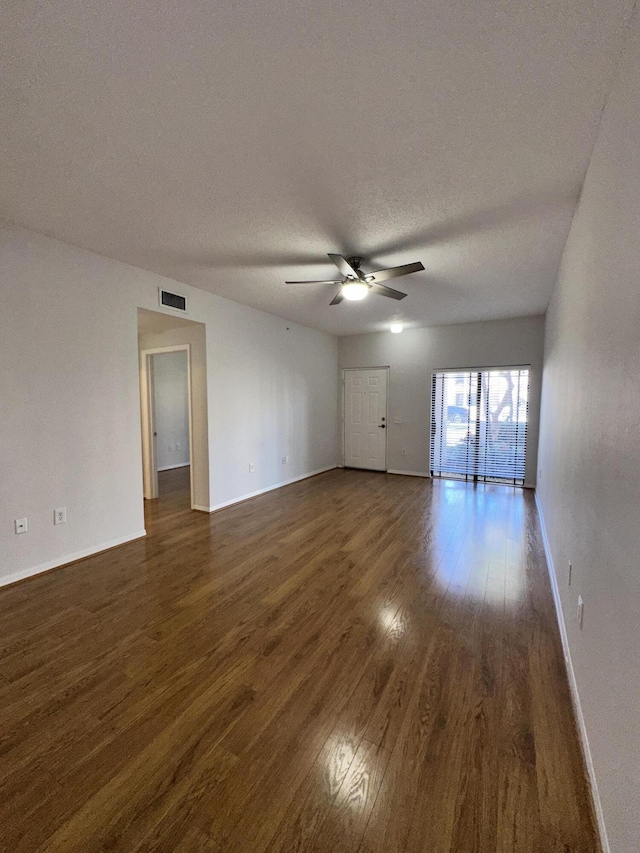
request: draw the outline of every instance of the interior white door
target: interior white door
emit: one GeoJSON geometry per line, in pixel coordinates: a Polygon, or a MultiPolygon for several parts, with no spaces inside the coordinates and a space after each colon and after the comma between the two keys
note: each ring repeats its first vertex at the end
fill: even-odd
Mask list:
{"type": "Polygon", "coordinates": [[[344,423],[345,434],[344,436],[345,466],[382,471],[386,470],[387,397],[388,369],[345,370],[344,423]]]}

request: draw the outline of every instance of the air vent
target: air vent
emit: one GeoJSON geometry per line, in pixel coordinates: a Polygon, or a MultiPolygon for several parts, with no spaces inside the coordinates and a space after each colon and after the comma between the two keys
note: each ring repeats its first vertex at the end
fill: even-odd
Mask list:
{"type": "Polygon", "coordinates": [[[187,308],[186,303],[186,298],[181,295],[160,289],[159,292],[159,297],[160,305],[178,311],[186,313],[187,308]]]}

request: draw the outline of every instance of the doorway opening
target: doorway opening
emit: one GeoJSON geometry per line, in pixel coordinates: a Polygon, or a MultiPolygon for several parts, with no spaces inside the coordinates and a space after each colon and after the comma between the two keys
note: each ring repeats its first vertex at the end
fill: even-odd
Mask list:
{"type": "Polygon", "coordinates": [[[192,422],[191,399],[191,353],[189,344],[141,350],[142,386],[146,427],[143,434],[143,478],[145,499],[151,500],[188,486],[191,507],[194,503],[191,473],[192,422]]]}
{"type": "Polygon", "coordinates": [[[168,499],[177,508],[188,508],[208,511],[209,503],[206,384],[206,361],[205,328],[203,324],[140,308],[138,312],[143,492],[145,502],[168,499]]]}

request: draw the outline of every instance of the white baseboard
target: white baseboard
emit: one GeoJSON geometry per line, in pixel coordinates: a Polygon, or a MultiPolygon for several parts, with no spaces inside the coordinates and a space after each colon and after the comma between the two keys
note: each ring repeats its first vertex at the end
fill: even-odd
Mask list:
{"type": "Polygon", "coordinates": [[[431,478],[431,475],[428,473],[411,471],[401,470],[387,469],[386,473],[390,474],[410,476],[426,478],[431,478]]]}
{"type": "Polygon", "coordinates": [[[611,853],[604,818],[585,722],[581,706],[577,683],[573,666],[555,568],[547,535],[542,508],[536,491],[535,496],[551,586],[561,638],[575,715],[577,721],[581,744],[587,770],[600,838],[603,853],[611,853]]]}
{"type": "Polygon", "coordinates": [[[192,508],[211,513],[258,496],[268,492],[334,469],[339,466],[331,465],[269,486],[219,504],[206,508],[198,506],[192,508]]]}
{"type": "Polygon", "coordinates": [[[135,534],[117,539],[64,556],[33,567],[23,569],[6,576],[0,578],[0,587],[15,583],[18,581],[49,571],[110,549],[144,537],[146,536],[146,531],[142,530],[135,534]]]}
{"type": "Polygon", "coordinates": [[[187,467],[191,467],[189,461],[184,463],[180,463],[172,465],[160,467],[156,470],[159,472],[187,467]]]}

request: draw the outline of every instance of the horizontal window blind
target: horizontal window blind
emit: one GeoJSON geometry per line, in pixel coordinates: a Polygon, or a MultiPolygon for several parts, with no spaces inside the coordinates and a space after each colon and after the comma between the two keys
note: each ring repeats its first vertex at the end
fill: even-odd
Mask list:
{"type": "Polygon", "coordinates": [[[529,402],[529,369],[521,367],[435,373],[432,380],[430,464],[432,476],[448,477],[519,484],[524,484],[529,402]]]}

